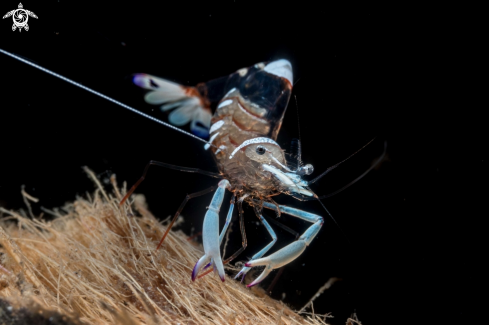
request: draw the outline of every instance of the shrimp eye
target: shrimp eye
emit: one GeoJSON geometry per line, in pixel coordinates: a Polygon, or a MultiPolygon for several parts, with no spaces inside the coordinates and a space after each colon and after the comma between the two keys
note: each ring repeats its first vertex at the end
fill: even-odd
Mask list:
{"type": "Polygon", "coordinates": [[[262,146],[257,146],[256,151],[257,154],[259,155],[263,155],[266,151],[266,149],[262,146]]]}

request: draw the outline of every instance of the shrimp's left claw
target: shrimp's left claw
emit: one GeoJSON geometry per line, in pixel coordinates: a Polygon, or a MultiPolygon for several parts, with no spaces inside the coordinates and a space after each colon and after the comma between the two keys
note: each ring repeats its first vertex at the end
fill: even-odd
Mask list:
{"type": "Polygon", "coordinates": [[[206,268],[212,265],[214,269],[219,275],[221,281],[225,282],[225,275],[224,268],[220,252],[219,220],[219,211],[223,201],[225,190],[229,186],[229,182],[226,180],[219,181],[219,186],[214,195],[204,219],[202,234],[205,255],[200,258],[194,267],[192,274],[192,280],[194,282],[201,268],[208,263],[210,263],[204,268],[206,268]]]}

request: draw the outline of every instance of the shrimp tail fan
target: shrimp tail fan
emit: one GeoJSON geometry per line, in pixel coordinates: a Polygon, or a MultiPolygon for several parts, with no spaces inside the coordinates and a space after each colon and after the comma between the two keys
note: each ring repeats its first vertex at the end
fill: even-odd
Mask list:
{"type": "Polygon", "coordinates": [[[204,94],[199,93],[199,86],[195,87],[187,87],[161,78],[146,74],[140,73],[133,75],[132,82],[143,89],[149,90],[145,96],[145,100],[148,104],[155,105],[160,105],[161,112],[169,112],[168,119],[171,124],[179,127],[190,123],[190,129],[193,134],[205,139],[209,138],[209,130],[212,116],[210,106],[204,94]]]}

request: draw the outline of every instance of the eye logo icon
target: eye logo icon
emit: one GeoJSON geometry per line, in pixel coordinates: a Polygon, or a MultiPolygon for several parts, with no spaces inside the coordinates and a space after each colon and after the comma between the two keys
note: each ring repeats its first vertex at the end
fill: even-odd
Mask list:
{"type": "Polygon", "coordinates": [[[3,16],[3,19],[7,18],[11,16],[12,16],[14,24],[12,26],[12,31],[16,31],[17,27],[20,33],[23,27],[27,32],[29,29],[29,27],[27,23],[28,21],[28,17],[30,16],[37,19],[38,18],[33,12],[23,9],[23,5],[19,2],[18,8],[9,12],[3,16]]]}

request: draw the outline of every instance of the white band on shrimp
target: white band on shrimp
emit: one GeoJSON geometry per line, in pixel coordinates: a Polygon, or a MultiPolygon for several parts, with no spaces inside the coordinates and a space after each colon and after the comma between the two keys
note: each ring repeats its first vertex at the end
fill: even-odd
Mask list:
{"type": "Polygon", "coordinates": [[[235,154],[244,147],[245,147],[251,144],[264,143],[268,143],[273,144],[279,146],[275,141],[269,138],[263,137],[260,137],[251,139],[245,141],[233,151],[229,158],[230,159],[232,159],[235,154]]]}

